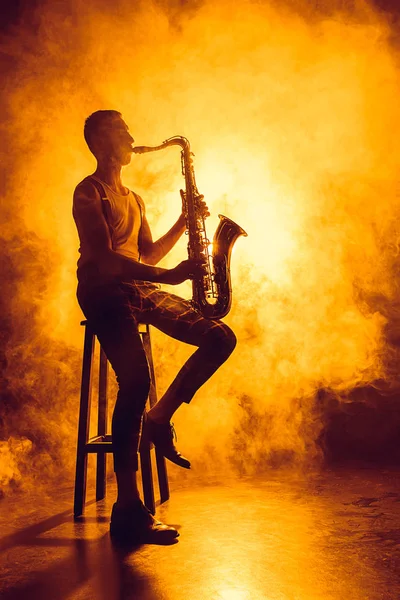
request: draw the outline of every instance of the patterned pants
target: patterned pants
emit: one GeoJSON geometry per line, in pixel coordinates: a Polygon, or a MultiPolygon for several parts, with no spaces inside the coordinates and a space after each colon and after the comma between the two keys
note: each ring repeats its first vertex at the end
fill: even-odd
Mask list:
{"type": "Polygon", "coordinates": [[[168,391],[183,402],[189,403],[196,392],[227,359],[235,348],[236,338],[231,329],[221,321],[206,319],[195,310],[189,302],[175,295],[162,291],[155,284],[142,282],[109,285],[90,289],[81,284],[78,285],[77,297],[84,314],[94,330],[106,355],[116,374],[119,388],[112,420],[112,431],[114,459],[114,470],[138,470],[138,450],[141,420],[149,392],[150,382],[149,369],[138,329],[138,323],[150,324],[173,338],[198,347],[177,374],[168,391]]]}

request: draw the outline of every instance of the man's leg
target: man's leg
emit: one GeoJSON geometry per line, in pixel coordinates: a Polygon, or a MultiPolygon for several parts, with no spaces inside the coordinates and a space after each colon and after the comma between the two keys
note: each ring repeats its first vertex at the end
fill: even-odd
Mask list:
{"type": "Polygon", "coordinates": [[[135,320],[131,318],[118,322],[114,319],[110,319],[106,326],[98,331],[98,338],[115,372],[118,384],[118,393],[112,417],[112,429],[114,469],[116,475],[118,492],[117,505],[122,507],[128,505],[134,500],[139,498],[136,476],[138,468],[138,450],[141,421],[149,391],[150,383],[149,371],[146,357],[135,320]]]}
{"type": "Polygon", "coordinates": [[[179,534],[175,528],[165,525],[153,518],[140,499],[137,484],[138,450],[141,420],[150,387],[150,376],[146,357],[138,330],[135,313],[127,295],[117,288],[102,296],[99,290],[96,295],[78,297],[85,314],[91,323],[103,349],[116,374],[119,388],[112,419],[112,430],[114,465],[118,489],[118,498],[112,509],[110,532],[117,539],[131,543],[150,541],[163,543],[174,540],[179,534]]]}
{"type": "Polygon", "coordinates": [[[199,347],[183,366],[162,398],[148,413],[152,420],[159,423],[168,423],[176,410],[183,403],[189,403],[196,392],[228,358],[236,346],[236,338],[232,330],[225,324],[217,320],[206,319],[193,309],[190,303],[175,295],[162,292],[155,292],[152,297],[155,307],[146,317],[148,322],[170,336],[189,344],[199,347]]]}
{"type": "Polygon", "coordinates": [[[118,384],[118,394],[112,418],[112,429],[114,468],[116,475],[118,491],[117,506],[129,505],[133,500],[140,498],[136,480],[136,473],[138,469],[138,449],[141,421],[149,391],[150,383],[149,371],[146,357],[142,344],[135,316],[125,298],[117,289],[114,293],[102,298],[91,298],[91,302],[82,303],[88,318],[91,322],[101,345],[116,375],[118,384]]]}

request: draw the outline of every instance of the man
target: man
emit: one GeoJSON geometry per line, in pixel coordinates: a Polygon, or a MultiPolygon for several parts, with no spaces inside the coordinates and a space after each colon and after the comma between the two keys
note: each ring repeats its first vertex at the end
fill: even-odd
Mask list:
{"type": "Polygon", "coordinates": [[[162,398],[148,413],[143,432],[161,451],[166,458],[183,468],[190,468],[190,463],[176,448],[173,441],[172,415],[183,402],[189,403],[197,390],[229,356],[235,347],[236,339],[232,331],[222,322],[203,318],[189,302],[173,294],[161,291],[159,284],[165,283],[174,285],[204,274],[204,266],[201,261],[185,260],[171,270],[154,266],[171,250],[185,230],[185,217],[182,213],[169,231],[157,241],[153,241],[142,199],[124,186],[121,180],[121,168],[131,162],[133,138],[118,111],[102,110],[91,114],[85,122],[84,137],[97,162],[96,171],[79,183],[74,192],[73,213],[80,240],[80,257],[78,261],[78,301],[86,317],[91,324],[116,374],[119,388],[112,420],[113,453],[118,492],[117,500],[112,509],[110,531],[115,538],[134,542],[159,541],[163,543],[179,536],[177,530],[155,520],[140,500],[136,478],[138,466],[138,448],[141,420],[149,390],[150,381],[147,361],[138,330],[138,323],[149,323],[174,338],[198,347],[182,368],[162,398]]]}

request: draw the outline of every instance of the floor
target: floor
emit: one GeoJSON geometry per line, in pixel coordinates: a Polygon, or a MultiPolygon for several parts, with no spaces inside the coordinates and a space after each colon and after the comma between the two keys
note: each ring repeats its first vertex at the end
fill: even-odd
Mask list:
{"type": "Polygon", "coordinates": [[[0,521],[1,533],[0,596],[2,600],[157,600],[397,600],[400,596],[400,470],[378,470],[358,467],[314,474],[298,474],[276,471],[254,480],[230,480],[174,484],[170,501],[157,508],[157,517],[180,528],[179,542],[169,546],[144,545],[132,553],[112,547],[108,533],[108,519],[115,492],[115,486],[110,484],[106,500],[98,503],[89,500],[84,518],[79,523],[72,520],[72,488],[66,487],[55,490],[52,498],[32,493],[27,496],[7,497],[0,502],[1,512],[0,521]]]}

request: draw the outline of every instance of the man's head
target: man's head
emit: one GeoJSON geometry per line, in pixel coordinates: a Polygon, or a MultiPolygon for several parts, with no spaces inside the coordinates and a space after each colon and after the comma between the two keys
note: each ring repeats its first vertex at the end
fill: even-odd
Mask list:
{"type": "Polygon", "coordinates": [[[119,112],[114,110],[100,110],[93,113],[86,119],[84,127],[84,137],[90,150],[98,160],[109,160],[124,165],[129,164],[132,152],[132,144],[134,140],[130,134],[127,126],[119,112]]]}

